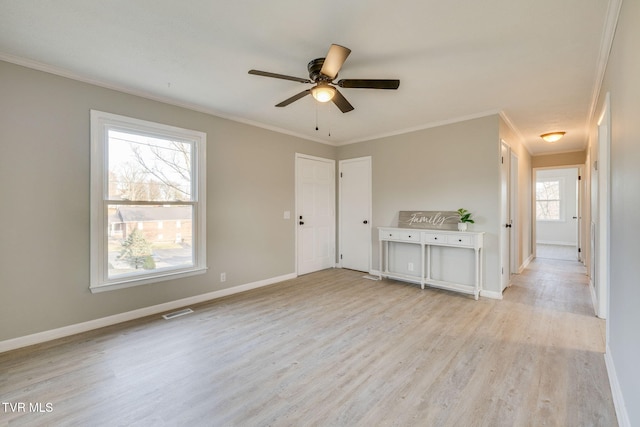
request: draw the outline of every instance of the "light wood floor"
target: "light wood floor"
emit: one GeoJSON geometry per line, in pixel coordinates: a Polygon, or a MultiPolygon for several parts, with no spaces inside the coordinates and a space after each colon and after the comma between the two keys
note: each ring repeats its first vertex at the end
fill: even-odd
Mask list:
{"type": "Polygon", "coordinates": [[[373,281],[362,278],[362,273],[345,270],[329,270],[193,307],[196,313],[167,321],[156,316],[0,355],[0,401],[51,404],[49,413],[11,413],[0,408],[0,425],[159,426],[617,426],[604,361],[604,322],[594,317],[584,270],[577,262],[537,260],[505,291],[504,300],[474,299],[469,296],[392,281],[373,281]]]}
{"type": "Polygon", "coordinates": [[[560,260],[573,261],[577,261],[577,246],[565,245],[543,244],[536,244],[536,258],[543,258],[560,260]]]}

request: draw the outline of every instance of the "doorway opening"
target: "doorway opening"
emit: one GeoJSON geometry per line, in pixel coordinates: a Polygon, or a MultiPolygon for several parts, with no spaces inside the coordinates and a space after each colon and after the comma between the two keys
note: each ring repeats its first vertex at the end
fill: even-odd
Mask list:
{"type": "Polygon", "coordinates": [[[581,261],[580,234],[580,172],[579,167],[563,167],[565,168],[540,169],[536,170],[535,193],[536,239],[536,258],[542,258],[569,261],[581,261]]]}

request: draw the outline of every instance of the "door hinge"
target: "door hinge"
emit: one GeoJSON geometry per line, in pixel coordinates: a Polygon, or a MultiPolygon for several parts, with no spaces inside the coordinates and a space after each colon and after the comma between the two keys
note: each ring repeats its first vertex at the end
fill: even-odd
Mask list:
{"type": "Polygon", "coordinates": [[[342,260],[343,259],[343,255],[341,253],[340,255],[340,259],[342,260]]]}
{"type": "Polygon", "coordinates": [[[340,178],[344,177],[343,176],[343,174],[341,171],[340,173],[340,178]]]}
{"type": "Polygon", "coordinates": [[[578,253],[581,253],[581,248],[578,248],[578,253]]]}
{"type": "Polygon", "coordinates": [[[504,268],[501,268],[501,274],[504,274],[504,268]]]}
{"type": "Polygon", "coordinates": [[[501,163],[504,164],[504,158],[502,155],[501,159],[501,163]]]}
{"type": "Polygon", "coordinates": [[[578,178],[579,182],[581,180],[581,176],[579,174],[578,178]]]}

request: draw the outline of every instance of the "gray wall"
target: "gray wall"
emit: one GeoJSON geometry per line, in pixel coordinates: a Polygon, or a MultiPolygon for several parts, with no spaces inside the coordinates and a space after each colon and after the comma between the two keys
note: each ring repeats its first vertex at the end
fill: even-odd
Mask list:
{"type": "MultiPolygon", "coordinates": [[[[373,215],[372,228],[383,226],[397,226],[399,210],[456,210],[463,207],[473,212],[476,223],[472,225],[472,230],[485,231],[485,289],[500,293],[499,272],[498,237],[500,220],[499,215],[499,116],[493,115],[482,118],[339,147],[338,156],[340,160],[372,155],[373,215]]],[[[378,269],[378,256],[377,235],[372,236],[373,248],[373,268],[378,269]]]]}
{"type": "Polygon", "coordinates": [[[0,341],[112,315],[234,286],[294,273],[294,220],[282,220],[285,209],[294,212],[294,162],[296,152],[335,159],[336,148],[64,78],[0,61],[0,225],[0,341]],[[204,275],[96,294],[89,292],[89,112],[92,108],[99,110],[201,131],[207,132],[207,254],[209,271],[204,275]],[[228,281],[220,284],[219,277],[224,270],[228,281]]]}
{"type": "Polygon", "coordinates": [[[0,219],[3,229],[0,241],[0,341],[58,328],[295,272],[295,221],[282,219],[284,210],[295,211],[295,152],[334,159],[373,156],[373,227],[395,225],[399,210],[454,210],[462,206],[472,211],[477,222],[472,229],[486,231],[485,270],[485,289],[499,293],[499,157],[501,118],[496,115],[337,148],[289,136],[209,115],[3,62],[0,64],[0,193],[3,199],[0,219]],[[209,271],[203,275],[97,294],[89,292],[89,111],[94,109],[207,132],[207,251],[209,271]],[[220,284],[219,275],[226,271],[228,281],[220,284]]]}
{"type": "MultiPolygon", "coordinates": [[[[606,93],[611,93],[611,179],[610,288],[610,303],[608,323],[608,352],[613,361],[631,425],[640,425],[640,407],[637,403],[640,395],[640,367],[638,360],[640,353],[640,342],[638,328],[640,324],[640,290],[637,266],[640,255],[640,238],[635,226],[640,208],[640,199],[638,188],[640,181],[640,68],[640,57],[638,53],[640,1],[623,1],[614,41],[596,111],[601,111],[606,93]]],[[[598,117],[594,117],[592,139],[595,140],[598,117]]]]}

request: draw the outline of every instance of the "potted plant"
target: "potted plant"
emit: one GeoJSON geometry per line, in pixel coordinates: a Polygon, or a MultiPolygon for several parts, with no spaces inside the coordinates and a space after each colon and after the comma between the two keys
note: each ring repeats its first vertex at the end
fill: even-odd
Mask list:
{"type": "Polygon", "coordinates": [[[461,231],[466,231],[467,229],[468,223],[474,223],[474,221],[471,217],[472,213],[463,208],[459,208],[457,212],[459,216],[458,230],[461,231]]]}

